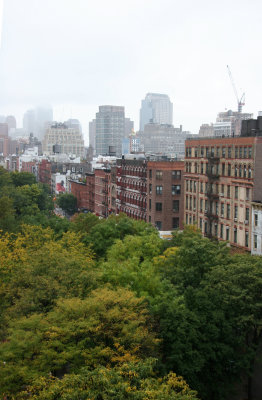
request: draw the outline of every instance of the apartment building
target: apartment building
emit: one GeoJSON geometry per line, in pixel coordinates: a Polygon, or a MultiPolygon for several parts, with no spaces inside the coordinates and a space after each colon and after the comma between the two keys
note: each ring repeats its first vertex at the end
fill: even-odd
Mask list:
{"type": "Polygon", "coordinates": [[[117,194],[116,205],[117,213],[123,212],[132,218],[146,221],[147,193],[147,186],[146,182],[147,176],[147,167],[145,158],[138,159],[134,158],[128,159],[124,158],[117,160],[117,194]]]}
{"type": "Polygon", "coordinates": [[[155,226],[159,231],[169,231],[183,228],[184,206],[184,198],[183,194],[184,190],[183,178],[184,172],[184,161],[148,161],[147,166],[147,196],[148,200],[147,205],[147,221],[155,226]]]}
{"type": "Polygon", "coordinates": [[[252,200],[262,201],[262,193],[261,181],[262,173],[262,136],[258,129],[253,136],[246,136],[247,132],[243,131],[241,136],[237,137],[203,138],[197,139],[191,138],[186,141],[185,174],[185,214],[184,219],[186,224],[196,224],[206,236],[228,241],[233,245],[247,250],[251,250],[251,226],[252,200]]]}

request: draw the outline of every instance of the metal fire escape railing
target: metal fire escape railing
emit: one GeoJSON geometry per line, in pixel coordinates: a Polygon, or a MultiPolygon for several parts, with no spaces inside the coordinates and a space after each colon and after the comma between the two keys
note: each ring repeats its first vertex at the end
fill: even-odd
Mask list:
{"type": "Polygon", "coordinates": [[[207,169],[206,174],[208,178],[207,186],[206,190],[207,202],[207,208],[206,212],[207,218],[207,231],[206,235],[211,238],[213,237],[212,231],[214,222],[215,224],[218,219],[217,210],[214,210],[214,202],[219,199],[219,195],[217,192],[215,184],[219,179],[219,166],[220,158],[211,154],[207,156],[208,163],[207,164],[207,169]]]}

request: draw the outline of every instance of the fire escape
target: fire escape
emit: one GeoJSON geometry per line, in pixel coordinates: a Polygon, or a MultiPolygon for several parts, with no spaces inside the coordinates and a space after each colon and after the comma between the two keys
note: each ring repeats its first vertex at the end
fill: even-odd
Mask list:
{"type": "Polygon", "coordinates": [[[218,221],[218,206],[215,204],[218,203],[219,198],[219,194],[217,188],[218,187],[216,184],[219,179],[219,164],[220,160],[219,157],[215,157],[213,153],[207,155],[208,164],[207,162],[207,175],[208,179],[206,191],[207,201],[207,207],[206,211],[207,219],[207,227],[206,236],[213,238],[213,228],[218,221]]]}

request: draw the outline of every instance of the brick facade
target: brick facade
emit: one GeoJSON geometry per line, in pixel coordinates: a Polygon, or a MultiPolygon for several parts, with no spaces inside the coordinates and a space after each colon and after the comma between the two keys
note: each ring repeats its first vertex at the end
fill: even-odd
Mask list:
{"type": "Polygon", "coordinates": [[[224,138],[215,138],[190,139],[186,141],[185,196],[185,224],[196,224],[206,236],[215,237],[221,240],[227,240],[233,245],[250,250],[251,246],[251,200],[262,200],[261,182],[262,164],[262,137],[236,137],[224,138]]]}
{"type": "Polygon", "coordinates": [[[160,230],[165,231],[170,231],[176,229],[183,229],[184,207],[184,186],[183,182],[184,166],[184,162],[180,161],[148,161],[147,166],[147,196],[148,200],[147,207],[147,222],[151,223],[160,230]]]}

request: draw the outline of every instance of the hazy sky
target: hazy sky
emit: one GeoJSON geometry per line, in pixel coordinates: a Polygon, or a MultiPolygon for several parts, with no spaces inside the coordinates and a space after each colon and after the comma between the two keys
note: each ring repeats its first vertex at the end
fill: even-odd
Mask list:
{"type": "Polygon", "coordinates": [[[174,104],[174,126],[182,124],[185,129],[197,134],[200,124],[214,121],[217,113],[226,109],[236,109],[236,101],[226,68],[229,64],[240,95],[246,91],[246,105],[242,110],[256,114],[262,109],[261,26],[262,0],[221,0],[217,1],[203,0],[107,0],[4,0],[2,35],[2,45],[0,59],[0,114],[15,114],[21,124],[21,116],[26,109],[36,105],[53,104],[56,119],[66,119],[72,116],[80,119],[87,134],[89,120],[94,118],[99,104],[125,105],[126,115],[135,121],[135,128],[139,127],[139,111],[141,100],[147,92],[167,93],[174,104]]]}

